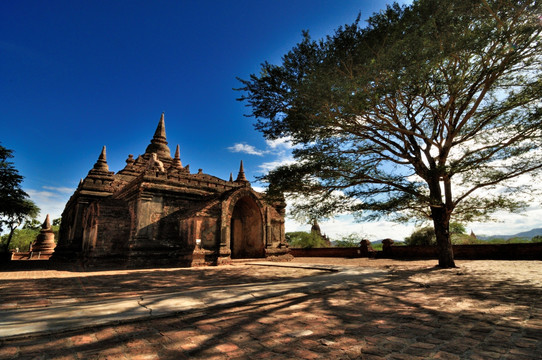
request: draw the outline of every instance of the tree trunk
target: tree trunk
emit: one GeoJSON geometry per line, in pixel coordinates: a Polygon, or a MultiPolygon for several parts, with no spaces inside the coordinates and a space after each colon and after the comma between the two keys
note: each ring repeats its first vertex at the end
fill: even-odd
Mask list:
{"type": "Polygon", "coordinates": [[[431,211],[433,220],[438,250],[439,267],[444,268],[455,268],[456,266],[454,261],[453,250],[450,237],[449,226],[450,218],[445,208],[443,207],[432,207],[431,211]]]}
{"type": "Polygon", "coordinates": [[[10,228],[10,232],[8,237],[7,242],[5,246],[5,252],[9,252],[9,246],[12,239],[13,235],[15,229],[14,228],[10,228]]]}

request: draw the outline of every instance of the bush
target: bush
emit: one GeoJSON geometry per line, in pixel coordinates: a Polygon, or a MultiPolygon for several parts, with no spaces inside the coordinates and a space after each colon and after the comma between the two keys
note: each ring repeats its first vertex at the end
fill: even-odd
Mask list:
{"type": "Polygon", "coordinates": [[[362,235],[355,233],[351,233],[351,234],[340,236],[342,237],[338,240],[333,240],[334,247],[359,247],[359,245],[360,241],[364,238],[362,235]]]}
{"type": "Polygon", "coordinates": [[[321,236],[314,232],[309,233],[300,231],[301,232],[289,232],[285,234],[286,240],[291,247],[298,248],[322,248],[327,247],[325,240],[321,236]]]}
{"type": "Polygon", "coordinates": [[[487,241],[484,243],[495,244],[513,244],[528,243],[533,240],[531,240],[527,238],[514,237],[512,238],[505,239],[501,238],[494,238],[487,241]]]}
{"type": "MultiPolygon", "coordinates": [[[[13,235],[10,245],[10,249],[18,249],[22,252],[29,251],[30,244],[35,241],[38,234],[39,234],[39,230],[24,228],[22,229],[15,229],[13,235]]],[[[2,245],[7,243],[8,238],[9,234],[6,234],[1,237],[1,241],[2,245]]]]}
{"type": "Polygon", "coordinates": [[[479,244],[484,243],[472,236],[465,234],[453,234],[452,232],[451,237],[451,241],[453,245],[466,245],[479,244]]]}
{"type": "Polygon", "coordinates": [[[423,245],[436,245],[436,237],[434,229],[432,226],[428,226],[414,230],[410,236],[405,238],[405,243],[410,246],[423,245]]]}
{"type": "MultiPolygon", "coordinates": [[[[33,220],[26,223],[22,228],[14,230],[12,239],[10,245],[10,250],[18,248],[20,252],[24,252],[29,251],[30,246],[36,239],[41,229],[41,224],[35,220],[33,220]],[[39,226],[35,225],[39,223],[39,226]]],[[[51,228],[54,234],[55,238],[55,244],[58,240],[59,234],[59,225],[52,225],[51,228]]],[[[0,237],[0,243],[2,247],[7,241],[9,234],[5,234],[0,237]]]]}
{"type": "MultiPolygon", "coordinates": [[[[432,226],[428,226],[416,229],[409,237],[405,238],[405,245],[436,245],[436,237],[434,229],[432,226]]],[[[466,234],[466,229],[464,225],[460,223],[456,222],[451,222],[449,228],[451,241],[453,245],[468,244],[475,244],[480,242],[476,238],[466,234]]]]}

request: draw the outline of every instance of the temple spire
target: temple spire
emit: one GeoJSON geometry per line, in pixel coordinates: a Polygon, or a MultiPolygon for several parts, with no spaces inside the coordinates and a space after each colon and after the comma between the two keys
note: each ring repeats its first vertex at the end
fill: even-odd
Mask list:
{"type": "Polygon", "coordinates": [[[153,138],[156,139],[160,139],[166,141],[165,123],[164,118],[164,112],[162,112],[161,117],[153,138]]]}
{"type": "Polygon", "coordinates": [[[106,146],[104,145],[101,152],[99,156],[99,160],[104,160],[102,161],[107,162],[106,155],[106,146]]]}
{"type": "Polygon", "coordinates": [[[181,169],[183,168],[182,163],[180,159],[180,148],[178,144],[176,147],[175,155],[173,161],[172,167],[175,168],[181,169]]]}
{"type": "Polygon", "coordinates": [[[314,232],[321,236],[321,230],[319,225],[316,219],[314,219],[312,225],[311,229],[311,233],[314,232]]]}
{"type": "Polygon", "coordinates": [[[94,171],[105,172],[109,172],[109,169],[106,158],[106,146],[103,146],[102,150],[96,163],[91,171],[96,170],[94,171]]]}
{"type": "Polygon", "coordinates": [[[50,217],[48,213],[46,217],[46,218],[43,224],[42,225],[42,229],[47,230],[45,229],[49,229],[51,228],[50,217]]]}
{"type": "Polygon", "coordinates": [[[178,144],[177,143],[175,155],[175,159],[179,159],[180,161],[180,148],[178,144]]]}
{"type": "Polygon", "coordinates": [[[167,145],[164,116],[164,113],[162,113],[157,127],[153,137],[145,152],[147,154],[156,153],[159,158],[164,158],[171,159],[170,149],[167,145]]]}
{"type": "Polygon", "coordinates": [[[236,182],[244,182],[248,183],[248,180],[246,179],[244,170],[243,161],[241,160],[239,172],[237,177],[236,182]]]}

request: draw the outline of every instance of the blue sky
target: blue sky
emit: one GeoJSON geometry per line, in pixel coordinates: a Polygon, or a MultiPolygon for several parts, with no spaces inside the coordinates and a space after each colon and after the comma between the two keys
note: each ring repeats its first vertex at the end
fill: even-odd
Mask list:
{"type": "MultiPolygon", "coordinates": [[[[15,164],[25,179],[23,187],[46,213],[59,216],[68,197],[95,162],[103,145],[107,145],[107,158],[111,170],[116,172],[123,168],[128,154],[142,154],[153,134],[161,113],[165,112],[166,130],[170,148],[180,145],[183,164],[190,164],[192,171],[202,168],[204,172],[226,179],[237,172],[240,159],[244,160],[247,177],[252,180],[272,165],[288,159],[288,145],[268,142],[253,127],[253,119],[244,116],[249,110],[235,99],[241,94],[231,89],[241,86],[235,77],[247,78],[252,73],[258,73],[261,62],[279,63],[281,57],[301,39],[301,31],[307,28],[315,39],[332,33],[339,25],[353,22],[360,12],[363,19],[385,7],[386,1],[345,0],[203,1],[46,1],[6,0],[0,3],[0,143],[15,152],[15,164]]],[[[377,227],[390,229],[390,224],[353,224],[348,217],[329,223],[329,232],[360,232],[381,237],[377,227]]],[[[289,220],[287,230],[303,228],[289,220]]],[[[395,227],[398,234],[410,228],[395,227]]]]}

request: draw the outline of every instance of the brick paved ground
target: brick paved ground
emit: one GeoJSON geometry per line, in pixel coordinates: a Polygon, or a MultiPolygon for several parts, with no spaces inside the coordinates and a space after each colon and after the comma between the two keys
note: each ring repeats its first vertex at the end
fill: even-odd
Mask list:
{"type": "Polygon", "coordinates": [[[106,299],[122,298],[128,296],[153,294],[202,289],[212,286],[245,283],[256,283],[286,279],[299,278],[317,273],[319,271],[300,269],[283,269],[279,268],[243,265],[244,266],[232,266],[197,268],[180,268],[121,270],[83,271],[80,267],[70,266],[62,270],[0,271],[0,310],[5,309],[39,307],[57,304],[91,301],[106,299]]]}
{"type": "MultiPolygon", "coordinates": [[[[376,267],[390,270],[390,277],[361,285],[352,285],[323,292],[295,292],[277,297],[254,301],[238,306],[199,310],[168,317],[42,336],[0,341],[0,359],[261,359],[428,359],[542,359],[542,261],[481,261],[459,262],[460,269],[442,270],[433,268],[434,262],[406,262],[358,259],[295,259],[307,263],[334,263],[376,267]]],[[[205,287],[209,283],[225,285],[245,281],[255,282],[286,277],[310,275],[313,271],[307,270],[237,265],[217,268],[117,271],[107,272],[29,271],[0,273],[0,303],[5,307],[47,306],[47,301],[85,301],[90,298],[113,297],[128,293],[176,290],[183,288],[205,287]],[[16,289],[24,292],[20,301],[16,289]]]]}

